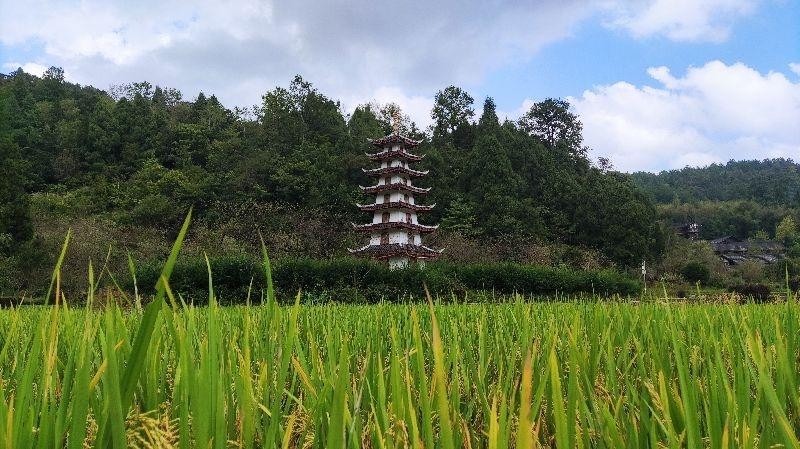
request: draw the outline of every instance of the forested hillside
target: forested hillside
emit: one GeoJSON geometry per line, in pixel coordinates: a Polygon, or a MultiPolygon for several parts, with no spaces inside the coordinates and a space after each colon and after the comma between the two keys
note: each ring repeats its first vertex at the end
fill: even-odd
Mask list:
{"type": "Polygon", "coordinates": [[[694,221],[701,224],[701,236],[709,239],[730,234],[742,238],[759,237],[774,238],[778,223],[788,216],[800,221],[800,164],[786,159],[773,159],[761,161],[731,161],[726,164],[713,164],[707,167],[666,171],[656,174],[640,172],[632,175],[634,182],[658,204],[659,215],[674,226],[694,221]]]}
{"type": "Polygon", "coordinates": [[[725,164],[714,164],[701,168],[692,168],[688,167],[678,170],[665,171],[658,174],[639,172],[632,175],[636,183],[654,197],[657,203],[715,201],[749,200],[768,205],[778,205],[790,207],[800,207],[800,164],[786,159],[772,159],[761,161],[731,161],[725,164]]]}
{"type": "MultiPolygon", "coordinates": [[[[260,230],[277,254],[323,258],[342,256],[362,239],[352,233],[348,223],[366,218],[353,205],[362,198],[357,185],[369,185],[360,168],[371,166],[364,153],[372,150],[367,140],[388,134],[397,105],[364,104],[347,116],[339,104],[299,77],[264,94],[262,103],[250,109],[226,108],[211,94],[185,100],[179,91],[142,82],[113,87],[109,92],[64,81],[62,69],[52,68],[41,78],[17,71],[0,79],[0,136],[4,178],[2,236],[4,260],[36,260],[32,255],[15,257],[35,232],[45,242],[42,257],[53,256],[67,226],[75,229],[78,257],[102,259],[110,243],[116,255],[130,251],[138,258],[157,257],[167,246],[150,243],[168,240],[191,205],[199,218],[190,242],[210,252],[249,252],[260,230]]],[[[429,202],[438,204],[428,219],[443,224],[436,238],[451,249],[448,256],[453,261],[497,257],[557,264],[578,263],[587,258],[627,266],[658,255],[660,238],[654,206],[625,175],[591,165],[582,141],[580,121],[562,100],[547,100],[537,104],[517,123],[499,120],[491,97],[484,100],[482,116],[476,118],[474,99],[453,85],[437,93],[431,129],[421,130],[401,112],[403,132],[425,141],[419,151],[427,155],[420,168],[431,169],[429,202]]]]}

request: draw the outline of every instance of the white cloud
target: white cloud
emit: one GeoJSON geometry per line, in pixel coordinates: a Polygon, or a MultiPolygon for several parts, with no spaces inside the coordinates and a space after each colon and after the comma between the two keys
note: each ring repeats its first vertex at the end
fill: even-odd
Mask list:
{"type": "Polygon", "coordinates": [[[648,37],[661,34],[674,41],[700,41],[721,42],[726,40],[736,19],[749,15],[755,10],[759,0],[648,0],[644,1],[610,1],[606,8],[611,12],[610,26],[624,29],[637,37],[648,37]]]}
{"type": "Polygon", "coordinates": [[[43,65],[31,62],[24,63],[16,62],[9,62],[3,64],[3,69],[8,72],[12,72],[21,67],[24,72],[41,77],[48,68],[43,65]]]}
{"type": "MultiPolygon", "coordinates": [[[[663,34],[676,40],[722,38],[733,19],[751,11],[754,0],[537,0],[533,2],[460,0],[398,2],[355,0],[277,2],[273,0],[200,0],[189,2],[154,0],[129,1],[121,0],[0,0],[0,43],[8,47],[41,46],[43,53],[30,60],[64,67],[73,81],[105,88],[112,84],[143,80],[182,89],[189,98],[201,91],[216,93],[225,104],[245,106],[257,103],[267,89],[287,83],[298,72],[331,96],[365,101],[387,89],[397,89],[400,97],[413,98],[430,94],[447,85],[478,86],[489,72],[508,63],[528,59],[542,47],[569,36],[580,22],[601,13],[614,25],[637,35],[663,34]]],[[[421,122],[427,114],[410,114],[421,122]]]]}
{"type": "Polygon", "coordinates": [[[525,98],[519,107],[512,111],[508,111],[498,110],[497,114],[500,121],[508,120],[515,121],[529,111],[536,101],[535,99],[525,98]]]}
{"type": "MultiPolygon", "coordinates": [[[[470,89],[481,85],[486,75],[497,68],[531,58],[540,48],[569,36],[583,20],[601,15],[612,25],[637,36],[661,35],[674,40],[724,40],[735,20],[751,12],[759,0],[537,0],[533,2],[458,0],[400,2],[353,0],[277,2],[273,0],[198,0],[194,2],[102,0],[0,0],[0,43],[9,48],[42,48],[42,52],[18,63],[0,59],[1,64],[8,72],[20,65],[30,73],[42,73],[45,65],[63,66],[71,81],[107,88],[112,84],[143,80],[181,89],[188,99],[203,91],[216,94],[227,106],[259,104],[261,95],[276,85],[286,85],[294,74],[301,74],[334,99],[342,99],[346,112],[369,100],[397,102],[423,128],[429,124],[433,92],[453,83],[470,89]]],[[[681,82],[664,67],[649,70],[652,77],[663,84],[665,92],[682,91],[681,82]]],[[[736,121],[750,127],[770,127],[757,117],[750,121],[743,111],[736,121]]],[[[500,118],[520,116],[522,111],[499,112],[500,118]]],[[[633,88],[645,95],[656,95],[645,89],[633,88]]],[[[800,71],[796,63],[791,70],[800,71]]]]}
{"type": "Polygon", "coordinates": [[[798,75],[800,75],[800,63],[790,63],[789,66],[791,71],[798,75]]]}
{"type": "Polygon", "coordinates": [[[375,2],[363,0],[272,2],[268,0],[165,2],[159,0],[125,1],[75,0],[71,1],[35,0],[23,2],[0,0],[0,43],[11,46],[34,42],[43,47],[44,55],[35,59],[64,67],[75,81],[104,88],[111,84],[146,79],[154,83],[181,88],[191,97],[201,90],[217,94],[226,104],[247,105],[257,103],[267,89],[287,83],[294,74],[301,74],[334,98],[356,98],[367,100],[387,89],[397,89],[407,98],[430,94],[452,83],[470,86],[480,83],[487,72],[519,58],[528,58],[543,46],[568,36],[575,25],[594,12],[594,0],[539,0],[535,2],[488,3],[480,0],[428,2],[375,2]]]}
{"type": "Polygon", "coordinates": [[[791,81],[782,73],[771,72],[763,74],[741,63],[727,65],[719,61],[712,61],[701,67],[690,67],[683,77],[674,77],[666,67],[651,68],[647,71],[660,87],[637,86],[624,82],[601,86],[586,91],[578,98],[568,98],[584,124],[585,141],[597,155],[609,156],[618,168],[627,171],[678,168],[688,165],[694,166],[734,159],[780,157],[800,158],[800,82],[791,81]]]}

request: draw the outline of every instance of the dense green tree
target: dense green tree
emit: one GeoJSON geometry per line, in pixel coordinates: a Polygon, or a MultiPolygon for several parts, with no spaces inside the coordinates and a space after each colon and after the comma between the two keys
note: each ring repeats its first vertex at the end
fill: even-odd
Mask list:
{"type": "Polygon", "coordinates": [[[492,97],[487,97],[484,102],[482,114],[478,122],[478,128],[481,133],[493,133],[498,131],[500,126],[499,119],[497,115],[496,105],[492,97]]]}
{"type": "Polygon", "coordinates": [[[25,182],[22,173],[24,173],[24,163],[15,144],[8,139],[0,136],[0,254],[11,254],[22,244],[30,240],[33,236],[33,229],[27,200],[24,189],[25,182]]]}
{"type": "Polygon", "coordinates": [[[577,207],[573,234],[578,242],[598,248],[611,259],[626,266],[636,266],[643,260],[652,260],[663,249],[656,220],[656,209],[646,201],[627,176],[619,174],[604,175],[597,169],[591,169],[586,181],[587,185],[583,193],[584,197],[577,207]]]}
{"type": "Polygon", "coordinates": [[[301,111],[288,90],[281,87],[277,87],[263,96],[263,102],[260,121],[262,124],[266,140],[265,144],[283,154],[287,153],[295,146],[301,143],[305,131],[301,111]]]}
{"type": "Polygon", "coordinates": [[[465,172],[465,182],[468,186],[467,193],[472,203],[476,205],[476,213],[482,223],[483,233],[487,235],[498,235],[520,233],[525,231],[525,225],[521,213],[523,212],[518,197],[522,184],[522,180],[514,170],[510,160],[499,142],[494,136],[489,135],[480,137],[474,148],[465,172]]]}
{"type": "Polygon", "coordinates": [[[479,230],[478,218],[475,210],[475,206],[458,194],[450,203],[441,222],[442,229],[449,231],[456,232],[464,236],[474,236],[478,234],[479,230]]]}
{"type": "Polygon", "coordinates": [[[582,129],[582,124],[577,116],[571,112],[569,103],[565,100],[549,98],[541,102],[534,103],[529,110],[518,121],[520,128],[542,140],[549,148],[554,149],[562,145],[575,159],[585,159],[587,154],[587,148],[583,146],[582,129]]]}
{"type": "Polygon", "coordinates": [[[33,228],[27,199],[25,191],[26,185],[25,175],[27,170],[18,145],[12,140],[11,122],[9,118],[10,109],[8,101],[10,94],[6,91],[0,89],[0,255],[9,255],[15,252],[26,242],[30,241],[33,237],[33,228]]]}
{"type": "Polygon", "coordinates": [[[450,136],[460,128],[466,128],[474,116],[474,109],[473,107],[474,99],[462,89],[454,86],[450,86],[438,92],[437,92],[434,98],[434,105],[431,116],[434,121],[433,134],[435,138],[450,136]]]}
{"type": "Polygon", "coordinates": [[[388,133],[391,130],[388,124],[378,118],[376,108],[370,104],[366,104],[357,106],[347,122],[348,132],[355,142],[360,146],[369,140],[388,133]]]}
{"type": "Polygon", "coordinates": [[[796,222],[792,216],[785,216],[776,227],[775,236],[776,240],[788,242],[795,238],[798,234],[798,230],[796,222]]]}
{"type": "Polygon", "coordinates": [[[695,261],[691,261],[685,265],[681,271],[681,273],[685,280],[694,283],[699,283],[704,285],[708,283],[711,276],[710,268],[701,262],[695,261]]]}

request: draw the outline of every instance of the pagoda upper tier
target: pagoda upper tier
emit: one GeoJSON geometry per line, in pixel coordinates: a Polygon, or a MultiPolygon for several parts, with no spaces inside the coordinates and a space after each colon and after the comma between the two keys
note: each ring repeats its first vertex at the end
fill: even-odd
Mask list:
{"type": "Polygon", "coordinates": [[[413,162],[421,161],[424,157],[424,155],[418,155],[407,152],[404,148],[401,147],[397,149],[389,149],[376,153],[366,153],[366,154],[370,160],[375,161],[402,160],[413,162]]]}
{"type": "Polygon", "coordinates": [[[395,133],[376,139],[371,139],[370,142],[375,146],[381,148],[389,148],[395,145],[406,148],[413,148],[419,146],[422,141],[420,140],[414,140],[396,133],[395,133]]]}
{"type": "Polygon", "coordinates": [[[419,177],[427,175],[429,171],[420,171],[411,169],[407,167],[400,165],[395,166],[391,166],[383,167],[372,169],[361,169],[364,173],[370,176],[382,176],[394,174],[405,175],[411,177],[419,177]]]}

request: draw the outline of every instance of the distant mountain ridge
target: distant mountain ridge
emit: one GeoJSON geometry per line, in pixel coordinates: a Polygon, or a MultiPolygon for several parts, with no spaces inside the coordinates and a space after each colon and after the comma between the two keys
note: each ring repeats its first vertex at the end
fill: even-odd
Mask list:
{"type": "Polygon", "coordinates": [[[631,175],[636,185],[649,195],[657,203],[663,204],[676,202],[691,203],[702,201],[724,201],[747,200],[766,205],[786,206],[795,208],[800,206],[800,164],[790,159],[779,158],[775,159],[734,161],[723,164],[715,164],[700,168],[687,168],[665,171],[656,174],[647,172],[636,172],[631,175]]]}

